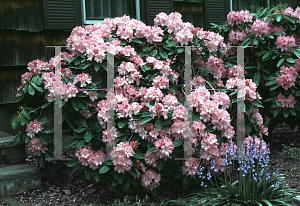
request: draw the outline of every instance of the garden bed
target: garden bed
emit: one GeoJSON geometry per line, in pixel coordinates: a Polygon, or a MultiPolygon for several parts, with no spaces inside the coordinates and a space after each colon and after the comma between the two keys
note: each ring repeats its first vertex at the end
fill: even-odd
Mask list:
{"type": "MultiPolygon", "coordinates": [[[[105,205],[111,205],[117,199],[123,200],[123,196],[114,192],[113,188],[102,184],[96,183],[92,180],[87,180],[82,172],[78,171],[72,174],[72,169],[67,167],[68,166],[64,165],[59,167],[58,174],[54,175],[49,172],[42,178],[42,185],[39,189],[27,190],[13,196],[12,197],[25,205],[46,205],[58,205],[62,206],[73,205],[73,206],[78,205],[82,206],[87,205],[96,206],[105,205]]],[[[297,128],[292,131],[288,125],[283,124],[278,126],[274,132],[272,148],[273,148],[270,157],[270,168],[276,170],[276,165],[278,165],[279,173],[286,174],[286,179],[289,180],[289,187],[296,190],[300,196],[300,168],[299,161],[290,157],[281,157],[279,153],[283,149],[282,144],[289,144],[293,143],[295,147],[300,148],[299,136],[298,133],[297,128]]],[[[197,191],[197,188],[191,188],[186,191],[182,190],[182,182],[177,182],[167,178],[165,184],[164,188],[157,198],[150,195],[148,202],[152,202],[159,206],[162,201],[166,202],[169,200],[184,200],[184,195],[197,191]]],[[[138,192],[134,192],[127,197],[132,203],[128,205],[133,205],[136,201],[136,194],[141,200],[145,199],[145,195],[138,192]]],[[[36,165],[38,165],[37,158],[33,159],[31,155],[27,155],[27,161],[36,165]]],[[[6,204],[1,201],[0,205],[2,206],[6,204]]],[[[63,157],[70,157],[67,153],[63,157]]]]}

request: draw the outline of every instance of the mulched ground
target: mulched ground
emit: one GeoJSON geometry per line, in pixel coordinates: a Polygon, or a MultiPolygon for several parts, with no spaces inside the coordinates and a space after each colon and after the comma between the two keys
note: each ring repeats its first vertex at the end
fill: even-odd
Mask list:
{"type": "MultiPolygon", "coordinates": [[[[72,205],[73,206],[92,206],[111,205],[117,199],[123,200],[123,196],[114,192],[113,188],[102,184],[96,183],[94,181],[86,179],[81,171],[78,171],[74,173],[65,165],[59,167],[58,175],[54,175],[49,172],[41,179],[42,183],[42,187],[31,190],[25,190],[20,193],[11,197],[26,205],[31,206],[57,205],[62,206],[72,205]]],[[[289,180],[289,187],[298,191],[298,195],[300,195],[300,168],[299,161],[292,158],[282,158],[278,153],[283,150],[282,144],[289,144],[293,143],[297,148],[300,148],[300,141],[297,128],[293,131],[286,125],[279,125],[274,132],[272,150],[270,157],[270,169],[276,169],[277,164],[279,168],[279,173],[286,174],[286,179],[289,180]]],[[[177,182],[171,179],[167,179],[161,194],[159,194],[157,198],[149,194],[149,202],[156,203],[153,205],[159,205],[164,199],[164,202],[171,200],[184,200],[184,195],[197,191],[197,188],[192,188],[187,191],[182,190],[182,182],[177,182]]],[[[145,194],[141,194],[137,191],[135,191],[127,198],[134,204],[136,198],[136,193],[141,200],[145,198],[145,194]]],[[[38,165],[38,161],[28,154],[27,161],[32,163],[38,165]]],[[[6,205],[4,204],[1,199],[0,206],[6,205]]],[[[64,157],[70,157],[69,155],[65,154],[64,157]]]]}

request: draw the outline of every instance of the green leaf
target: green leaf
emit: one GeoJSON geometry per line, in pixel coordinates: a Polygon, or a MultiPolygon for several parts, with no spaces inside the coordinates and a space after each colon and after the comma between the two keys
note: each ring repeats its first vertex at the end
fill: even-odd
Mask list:
{"type": "Polygon", "coordinates": [[[77,166],[78,160],[77,158],[74,158],[70,160],[67,164],[68,167],[74,167],[76,164],[77,166]]]}
{"type": "Polygon", "coordinates": [[[133,169],[132,169],[128,172],[133,176],[137,176],[137,174],[135,170],[133,169]]]}
{"type": "Polygon", "coordinates": [[[294,109],[290,109],[290,113],[294,116],[296,116],[296,111],[294,109]]]}
{"type": "Polygon", "coordinates": [[[286,119],[289,115],[289,111],[286,109],[284,109],[283,111],[283,115],[286,119]]]}
{"type": "Polygon", "coordinates": [[[119,184],[122,184],[124,180],[124,175],[123,174],[119,174],[118,176],[118,180],[119,184]]]}
{"type": "Polygon", "coordinates": [[[94,65],[94,69],[97,73],[99,71],[100,67],[100,63],[95,62],[94,65]]]}
{"type": "Polygon", "coordinates": [[[19,132],[14,138],[14,143],[16,143],[17,144],[20,140],[21,134],[19,132]]]}
{"type": "Polygon", "coordinates": [[[278,116],[279,112],[280,114],[280,109],[276,109],[278,110],[275,110],[274,115],[274,117],[278,116]]]}
{"type": "Polygon", "coordinates": [[[273,86],[271,89],[270,87],[270,91],[271,91],[275,90],[281,86],[278,85],[273,86]]]}
{"type": "Polygon", "coordinates": [[[142,44],[142,41],[139,39],[135,37],[135,38],[132,39],[132,42],[140,44],[142,44]]]}
{"type": "Polygon", "coordinates": [[[259,43],[257,39],[254,39],[254,44],[256,45],[260,44],[259,43]]]}
{"type": "Polygon", "coordinates": [[[20,121],[21,126],[27,125],[28,123],[26,118],[21,114],[19,115],[20,121]]]}
{"type": "Polygon", "coordinates": [[[84,140],[87,142],[91,142],[90,141],[93,137],[92,133],[88,131],[87,131],[84,136],[84,140]]]}
{"type": "Polygon", "coordinates": [[[84,170],[85,174],[85,176],[89,181],[91,174],[91,169],[87,167],[85,167],[85,172],[84,170]]]}
{"type": "Polygon", "coordinates": [[[189,180],[185,175],[183,178],[183,188],[186,189],[189,187],[189,180]]]}
{"type": "Polygon", "coordinates": [[[207,132],[214,132],[213,126],[211,124],[207,126],[206,127],[204,131],[207,132]]]}
{"type": "Polygon", "coordinates": [[[79,133],[84,132],[82,131],[86,131],[86,128],[76,128],[74,131],[74,132],[79,133]]]}
{"type": "Polygon", "coordinates": [[[48,144],[47,137],[46,136],[42,134],[38,134],[38,138],[41,142],[43,144],[48,144]]]}
{"type": "Polygon", "coordinates": [[[159,51],[160,56],[166,59],[167,57],[168,59],[168,54],[164,51],[160,52],[159,51]]]}
{"type": "Polygon", "coordinates": [[[95,171],[93,173],[95,181],[98,182],[99,182],[99,172],[95,171]]]}
{"type": "Polygon", "coordinates": [[[152,153],[156,151],[156,147],[153,147],[149,149],[148,152],[148,153],[152,153]]]}
{"type": "Polygon", "coordinates": [[[286,59],[282,57],[278,62],[277,65],[277,67],[280,67],[282,65],[285,60],[286,59]]]}
{"type": "Polygon", "coordinates": [[[119,122],[118,121],[118,126],[120,129],[124,127],[127,123],[127,119],[125,118],[121,118],[119,122]]]}
{"type": "Polygon", "coordinates": [[[32,97],[35,93],[35,91],[32,85],[30,84],[29,83],[28,90],[28,92],[32,97]]]}
{"type": "Polygon", "coordinates": [[[157,162],[157,167],[160,172],[164,167],[166,162],[165,163],[164,159],[158,159],[157,162]]]}
{"type": "Polygon", "coordinates": [[[39,158],[39,163],[41,166],[41,167],[45,168],[44,158],[45,157],[41,156],[39,158]]]}
{"type": "Polygon", "coordinates": [[[242,46],[248,46],[251,42],[252,44],[253,39],[251,38],[247,38],[242,44],[242,46]]]}
{"type": "Polygon", "coordinates": [[[263,62],[264,61],[268,60],[270,55],[271,55],[271,52],[267,52],[269,53],[264,54],[262,58],[263,62]]]}
{"type": "Polygon", "coordinates": [[[246,122],[245,126],[246,132],[250,133],[252,131],[252,127],[249,122],[246,122]]]}
{"type": "Polygon", "coordinates": [[[251,104],[257,106],[258,107],[262,107],[263,109],[263,107],[258,101],[257,103],[257,99],[255,99],[255,100],[251,102],[251,104]]]}
{"type": "Polygon", "coordinates": [[[35,83],[38,85],[41,85],[42,83],[42,81],[41,77],[37,76],[36,77],[35,83]]]}
{"type": "Polygon", "coordinates": [[[172,33],[171,32],[168,36],[168,40],[172,40],[170,39],[174,38],[174,34],[172,33]]]}
{"type": "Polygon", "coordinates": [[[259,71],[255,73],[253,79],[256,84],[256,85],[260,85],[261,77],[261,75],[259,71]]]}
{"type": "Polygon", "coordinates": [[[269,86],[277,84],[277,81],[275,80],[273,80],[268,82],[264,85],[266,86],[269,86]]]}
{"type": "Polygon", "coordinates": [[[126,178],[124,184],[123,182],[122,187],[126,192],[129,188],[129,180],[126,178]]]}
{"type": "Polygon", "coordinates": [[[177,51],[178,53],[182,53],[184,50],[184,48],[180,47],[178,49],[177,47],[177,51]]]}
{"type": "Polygon", "coordinates": [[[286,61],[293,64],[295,61],[294,59],[290,57],[291,58],[287,58],[286,61]]]}
{"type": "Polygon", "coordinates": [[[163,122],[162,118],[164,117],[159,117],[161,118],[157,118],[155,122],[155,126],[158,131],[160,131],[162,128],[163,122]]]}
{"type": "Polygon", "coordinates": [[[145,52],[146,52],[149,47],[149,44],[145,44],[144,46],[143,44],[142,51],[145,52]]]}
{"type": "MultiPolygon", "coordinates": [[[[147,117],[143,119],[142,119],[140,123],[140,125],[142,125],[146,123],[151,121],[152,120],[154,119],[151,117],[147,117]]],[[[147,106],[148,106],[148,105],[147,104],[147,106]]]]}
{"type": "Polygon", "coordinates": [[[282,15],[279,15],[276,17],[276,21],[279,22],[281,21],[282,17],[282,15]]]}
{"type": "Polygon", "coordinates": [[[291,48],[292,52],[298,57],[296,58],[300,58],[300,53],[297,49],[293,48],[291,48]]]}
{"type": "Polygon", "coordinates": [[[19,123],[20,120],[19,115],[16,115],[13,119],[12,124],[12,128],[15,129],[19,123]]]}
{"type": "Polygon", "coordinates": [[[43,130],[43,134],[50,134],[54,132],[54,129],[50,128],[46,128],[43,130]]]}
{"type": "Polygon", "coordinates": [[[80,119],[79,122],[79,124],[83,127],[87,127],[88,126],[86,121],[84,119],[80,119]]]}
{"type": "Polygon", "coordinates": [[[42,88],[38,86],[34,83],[31,83],[31,84],[37,91],[42,92],[44,91],[43,88],[42,88]]]}
{"type": "Polygon", "coordinates": [[[174,147],[177,147],[183,144],[183,141],[173,141],[172,143],[174,147]]]}
{"type": "Polygon", "coordinates": [[[78,100],[77,99],[71,98],[71,100],[70,100],[73,107],[76,111],[79,111],[80,107],[79,109],[78,100]]]}
{"type": "Polygon", "coordinates": [[[80,149],[81,148],[85,145],[85,140],[83,140],[79,141],[76,145],[76,150],[80,149]]]}
{"type": "Polygon", "coordinates": [[[139,151],[135,151],[134,158],[139,159],[144,159],[145,155],[144,157],[144,154],[139,151]]]}
{"type": "Polygon", "coordinates": [[[152,56],[156,56],[157,54],[157,50],[155,49],[153,50],[148,54],[152,56]]]}
{"type": "Polygon", "coordinates": [[[103,174],[109,171],[110,168],[106,165],[105,165],[99,170],[99,174],[103,174]]]}

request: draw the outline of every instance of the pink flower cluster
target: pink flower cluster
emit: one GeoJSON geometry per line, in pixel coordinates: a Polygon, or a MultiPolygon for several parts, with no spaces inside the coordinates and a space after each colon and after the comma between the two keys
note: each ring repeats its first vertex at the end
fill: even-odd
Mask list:
{"type": "MultiPolygon", "coordinates": [[[[263,123],[263,118],[259,112],[259,110],[257,106],[251,105],[250,110],[251,114],[253,117],[254,118],[257,120],[257,124],[260,125],[264,124],[263,123]]],[[[251,123],[254,123],[253,119],[252,118],[251,123]]]]}
{"type": "Polygon", "coordinates": [[[248,29],[243,30],[239,29],[235,31],[234,32],[233,28],[229,34],[229,38],[228,39],[231,43],[233,45],[238,43],[238,41],[243,41],[247,35],[247,33],[249,33],[248,29]]]}
{"type": "Polygon", "coordinates": [[[141,185],[146,188],[150,190],[152,190],[160,185],[161,177],[161,175],[156,173],[153,169],[148,169],[141,177],[141,185]]]}
{"type": "Polygon", "coordinates": [[[27,126],[27,129],[25,131],[27,132],[27,136],[29,136],[31,138],[35,137],[35,135],[41,132],[43,132],[41,131],[45,128],[42,127],[42,123],[38,122],[35,118],[35,120],[30,122],[27,126]]]}
{"type": "Polygon", "coordinates": [[[114,147],[110,154],[112,158],[112,162],[114,163],[114,170],[118,172],[119,173],[123,173],[124,175],[126,170],[128,173],[132,166],[132,162],[129,157],[133,157],[135,153],[134,153],[133,149],[136,148],[137,148],[136,143],[137,142],[129,142],[131,143],[125,142],[121,142],[115,147],[114,147]]]}
{"type": "Polygon", "coordinates": [[[78,158],[78,162],[82,164],[82,166],[88,166],[92,169],[94,170],[98,169],[99,165],[101,165],[104,163],[106,155],[101,151],[99,149],[99,151],[95,153],[93,152],[91,147],[89,146],[84,145],[83,148],[78,149],[75,154],[76,158],[78,158]]]}
{"type": "MultiPolygon", "coordinates": [[[[246,100],[247,98],[250,101],[254,101],[252,100],[259,98],[257,99],[261,99],[260,95],[256,93],[256,88],[257,88],[256,84],[251,80],[253,79],[246,79],[244,80],[245,86],[244,88],[246,100]]],[[[240,98],[239,96],[238,98],[240,98]]],[[[239,85],[239,82],[238,83],[239,85]]]]}
{"type": "Polygon", "coordinates": [[[74,83],[73,81],[74,86],[77,82],[80,82],[81,83],[80,87],[85,87],[88,85],[86,84],[91,84],[92,82],[92,80],[90,76],[88,75],[90,74],[80,73],[82,74],[78,74],[74,79],[74,83]]]}
{"type": "Polygon", "coordinates": [[[239,11],[232,11],[228,13],[227,18],[228,24],[232,26],[233,28],[234,24],[238,25],[243,23],[242,22],[246,23],[247,22],[252,22],[253,17],[249,11],[247,9],[246,11],[243,10],[239,11]]]}
{"type": "Polygon", "coordinates": [[[34,156],[41,156],[41,154],[48,150],[47,145],[42,144],[38,138],[37,137],[33,137],[30,142],[29,142],[27,146],[29,151],[31,151],[32,152],[34,156]]]}
{"type": "Polygon", "coordinates": [[[292,36],[287,36],[281,35],[277,37],[275,44],[277,49],[281,49],[281,52],[286,51],[288,51],[288,47],[294,47],[296,46],[295,42],[295,38],[292,36]]]}
{"type": "Polygon", "coordinates": [[[193,89],[198,89],[200,87],[205,87],[205,79],[203,77],[199,76],[195,77],[191,80],[191,85],[193,89]]]}
{"type": "Polygon", "coordinates": [[[150,116],[154,119],[156,117],[160,118],[161,115],[162,117],[163,115],[164,119],[168,119],[168,118],[167,114],[168,110],[164,108],[164,106],[160,103],[156,103],[151,109],[150,107],[149,113],[150,111],[150,116]]]}
{"type": "Polygon", "coordinates": [[[163,157],[165,162],[167,159],[168,158],[173,158],[170,155],[172,152],[174,148],[173,143],[172,145],[172,140],[167,137],[165,137],[165,138],[157,140],[155,143],[156,149],[156,154],[161,160],[163,157]]]}
{"type": "Polygon", "coordinates": [[[206,67],[210,68],[209,70],[210,74],[211,72],[217,80],[225,77],[226,73],[226,70],[223,63],[223,60],[220,58],[215,57],[211,55],[208,59],[208,60],[205,65],[206,67]]]}
{"type": "Polygon", "coordinates": [[[272,32],[271,29],[266,21],[267,20],[264,20],[256,19],[251,26],[251,31],[249,32],[253,33],[253,32],[255,33],[255,37],[262,37],[262,35],[267,35],[271,33],[272,32]]]}
{"type": "Polygon", "coordinates": [[[295,86],[296,79],[298,74],[296,68],[292,67],[287,67],[283,65],[283,66],[280,67],[280,76],[277,76],[276,78],[276,82],[286,90],[287,90],[292,87],[295,86]]]}
{"type": "Polygon", "coordinates": [[[198,173],[199,168],[200,164],[200,161],[196,160],[196,158],[192,157],[187,158],[183,163],[182,170],[182,172],[183,174],[187,176],[185,177],[191,176],[192,179],[194,179],[198,173]]]}
{"type": "Polygon", "coordinates": [[[32,74],[37,74],[41,72],[41,71],[45,71],[49,70],[49,66],[47,62],[44,62],[40,60],[36,60],[29,62],[27,66],[28,66],[27,68],[30,72],[32,74]]]}
{"type": "MultiPolygon", "coordinates": [[[[284,14],[294,17],[300,19],[300,8],[298,5],[294,12],[293,8],[289,7],[285,9],[284,14]]],[[[298,23],[300,23],[300,21],[295,21],[298,23]]]]}
{"type": "Polygon", "coordinates": [[[153,80],[153,81],[152,85],[160,89],[168,89],[169,87],[169,79],[165,76],[156,76],[153,80]]]}
{"type": "Polygon", "coordinates": [[[285,98],[281,93],[276,97],[276,100],[274,101],[279,102],[281,103],[281,107],[284,108],[294,108],[295,103],[296,105],[295,96],[294,98],[293,94],[291,94],[287,97],[289,98],[285,98]]]}

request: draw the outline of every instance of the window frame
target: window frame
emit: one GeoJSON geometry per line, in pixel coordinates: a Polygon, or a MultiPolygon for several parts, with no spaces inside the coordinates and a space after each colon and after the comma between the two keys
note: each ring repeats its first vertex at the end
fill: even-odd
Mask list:
{"type": "MultiPolygon", "coordinates": [[[[229,1],[230,5],[230,9],[229,7],[230,13],[232,11],[233,1],[234,0],[231,0],[229,1]]],[[[270,1],[271,0],[266,0],[268,6],[267,6],[269,9],[270,1]]]]}
{"type": "MultiPolygon", "coordinates": [[[[98,19],[100,20],[86,20],[86,13],[85,4],[85,0],[83,0],[81,1],[82,15],[82,23],[83,25],[94,24],[100,22],[98,23],[102,23],[104,19],[102,20],[98,19]]],[[[140,21],[140,0],[135,0],[136,14],[136,19],[140,21]]],[[[113,16],[112,18],[114,18],[113,16]]]]}

